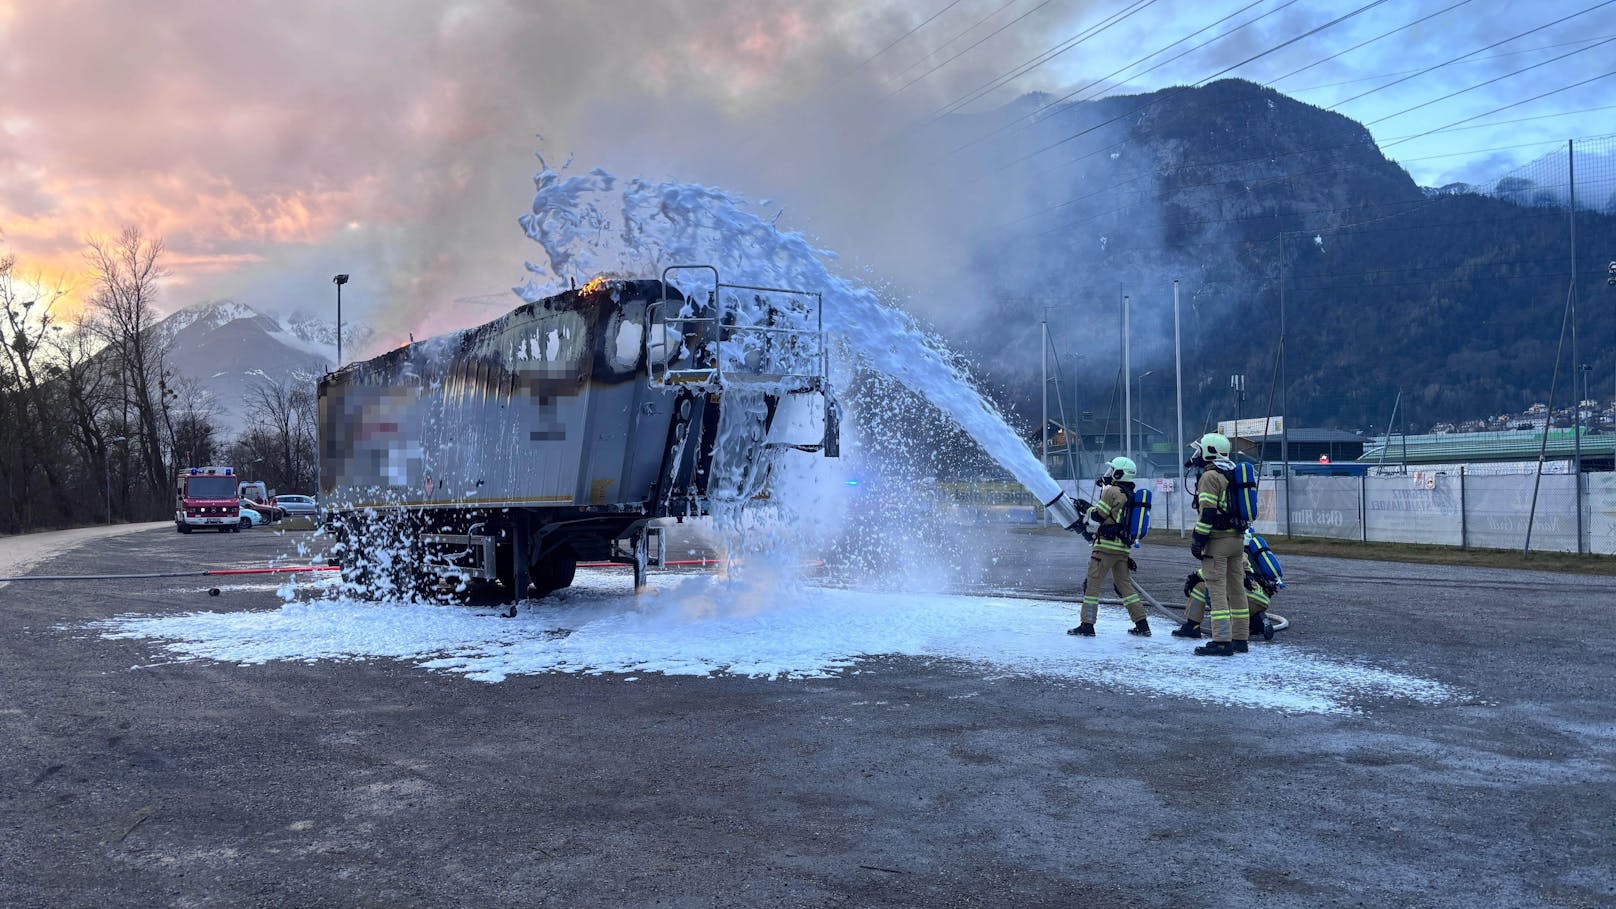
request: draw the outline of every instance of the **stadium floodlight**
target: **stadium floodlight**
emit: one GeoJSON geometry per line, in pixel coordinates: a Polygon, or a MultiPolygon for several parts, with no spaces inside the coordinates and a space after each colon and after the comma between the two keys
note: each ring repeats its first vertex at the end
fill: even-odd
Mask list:
{"type": "Polygon", "coordinates": [[[341,368],[343,360],[342,353],[342,329],[341,306],[341,289],[344,284],[348,283],[350,276],[346,274],[337,274],[332,279],[336,287],[336,323],[337,345],[337,369],[341,368]]]}

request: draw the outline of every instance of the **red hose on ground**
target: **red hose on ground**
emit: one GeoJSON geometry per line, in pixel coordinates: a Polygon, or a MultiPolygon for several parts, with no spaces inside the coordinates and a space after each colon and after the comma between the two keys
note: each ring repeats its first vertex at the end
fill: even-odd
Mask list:
{"type": "Polygon", "coordinates": [[[320,571],[333,571],[340,570],[339,566],[286,566],[280,567],[241,569],[218,569],[206,571],[202,573],[210,576],[278,573],[290,573],[320,571]]]}

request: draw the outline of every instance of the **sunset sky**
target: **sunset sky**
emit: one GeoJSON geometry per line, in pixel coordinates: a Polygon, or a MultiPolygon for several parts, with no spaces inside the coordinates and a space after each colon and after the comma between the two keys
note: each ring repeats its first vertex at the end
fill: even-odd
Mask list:
{"type": "MultiPolygon", "coordinates": [[[[866,0],[477,0],[438,2],[0,0],[0,241],[28,270],[76,274],[84,238],[133,224],[167,241],[172,278],[164,289],[165,310],[226,296],[274,311],[327,308],[333,272],[353,273],[344,301],[386,331],[429,330],[495,315],[534,249],[514,221],[531,204],[535,153],[627,175],[707,181],[784,204],[795,224],[819,232],[827,244],[855,244],[847,198],[834,188],[838,166],[869,165],[872,145],[1132,3],[1025,0],[870,2],[866,0]]],[[[1610,79],[1555,91],[1616,67],[1616,20],[1610,5],[1337,108],[1371,127],[1381,144],[1548,92],[1545,97],[1431,136],[1386,147],[1424,184],[1495,177],[1573,137],[1611,133],[1610,79]],[[1399,111],[1537,63],[1545,64],[1403,115],[1399,111]]],[[[1348,48],[1454,4],[1454,0],[1388,0],[1359,16],[1230,72],[1329,108],[1358,93],[1599,3],[1473,1],[1354,51],[1348,48]]],[[[1154,0],[1099,37],[1008,81],[965,109],[981,110],[1029,90],[1068,92],[1245,6],[1154,0]]],[[[1198,81],[1361,5],[1265,0],[1163,57],[1268,12],[1251,26],[1112,91],[1130,92],[1198,81]]]]}

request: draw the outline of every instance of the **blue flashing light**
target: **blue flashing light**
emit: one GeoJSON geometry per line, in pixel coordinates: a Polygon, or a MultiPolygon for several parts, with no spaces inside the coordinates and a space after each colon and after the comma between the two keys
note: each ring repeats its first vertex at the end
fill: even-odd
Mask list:
{"type": "Polygon", "coordinates": [[[227,466],[224,470],[225,475],[231,475],[233,472],[233,468],[227,466]]]}
{"type": "Polygon", "coordinates": [[[189,471],[190,475],[198,475],[200,471],[196,468],[191,468],[189,471]]]}

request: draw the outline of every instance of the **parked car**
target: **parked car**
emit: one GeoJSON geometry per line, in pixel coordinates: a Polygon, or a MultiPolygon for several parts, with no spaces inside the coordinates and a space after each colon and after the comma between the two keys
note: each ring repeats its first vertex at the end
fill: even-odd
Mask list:
{"type": "Polygon", "coordinates": [[[252,510],[264,519],[263,523],[272,523],[285,517],[286,513],[285,509],[269,504],[257,502],[245,497],[240,500],[244,514],[248,510],[252,510]]]}
{"type": "Polygon", "coordinates": [[[240,527],[249,529],[265,523],[269,520],[266,515],[258,510],[261,506],[244,498],[240,500],[241,505],[240,516],[240,527]]]}
{"type": "Polygon", "coordinates": [[[318,511],[318,505],[313,497],[308,495],[288,494],[274,497],[272,501],[275,506],[283,509],[288,516],[315,516],[318,511]]]}

